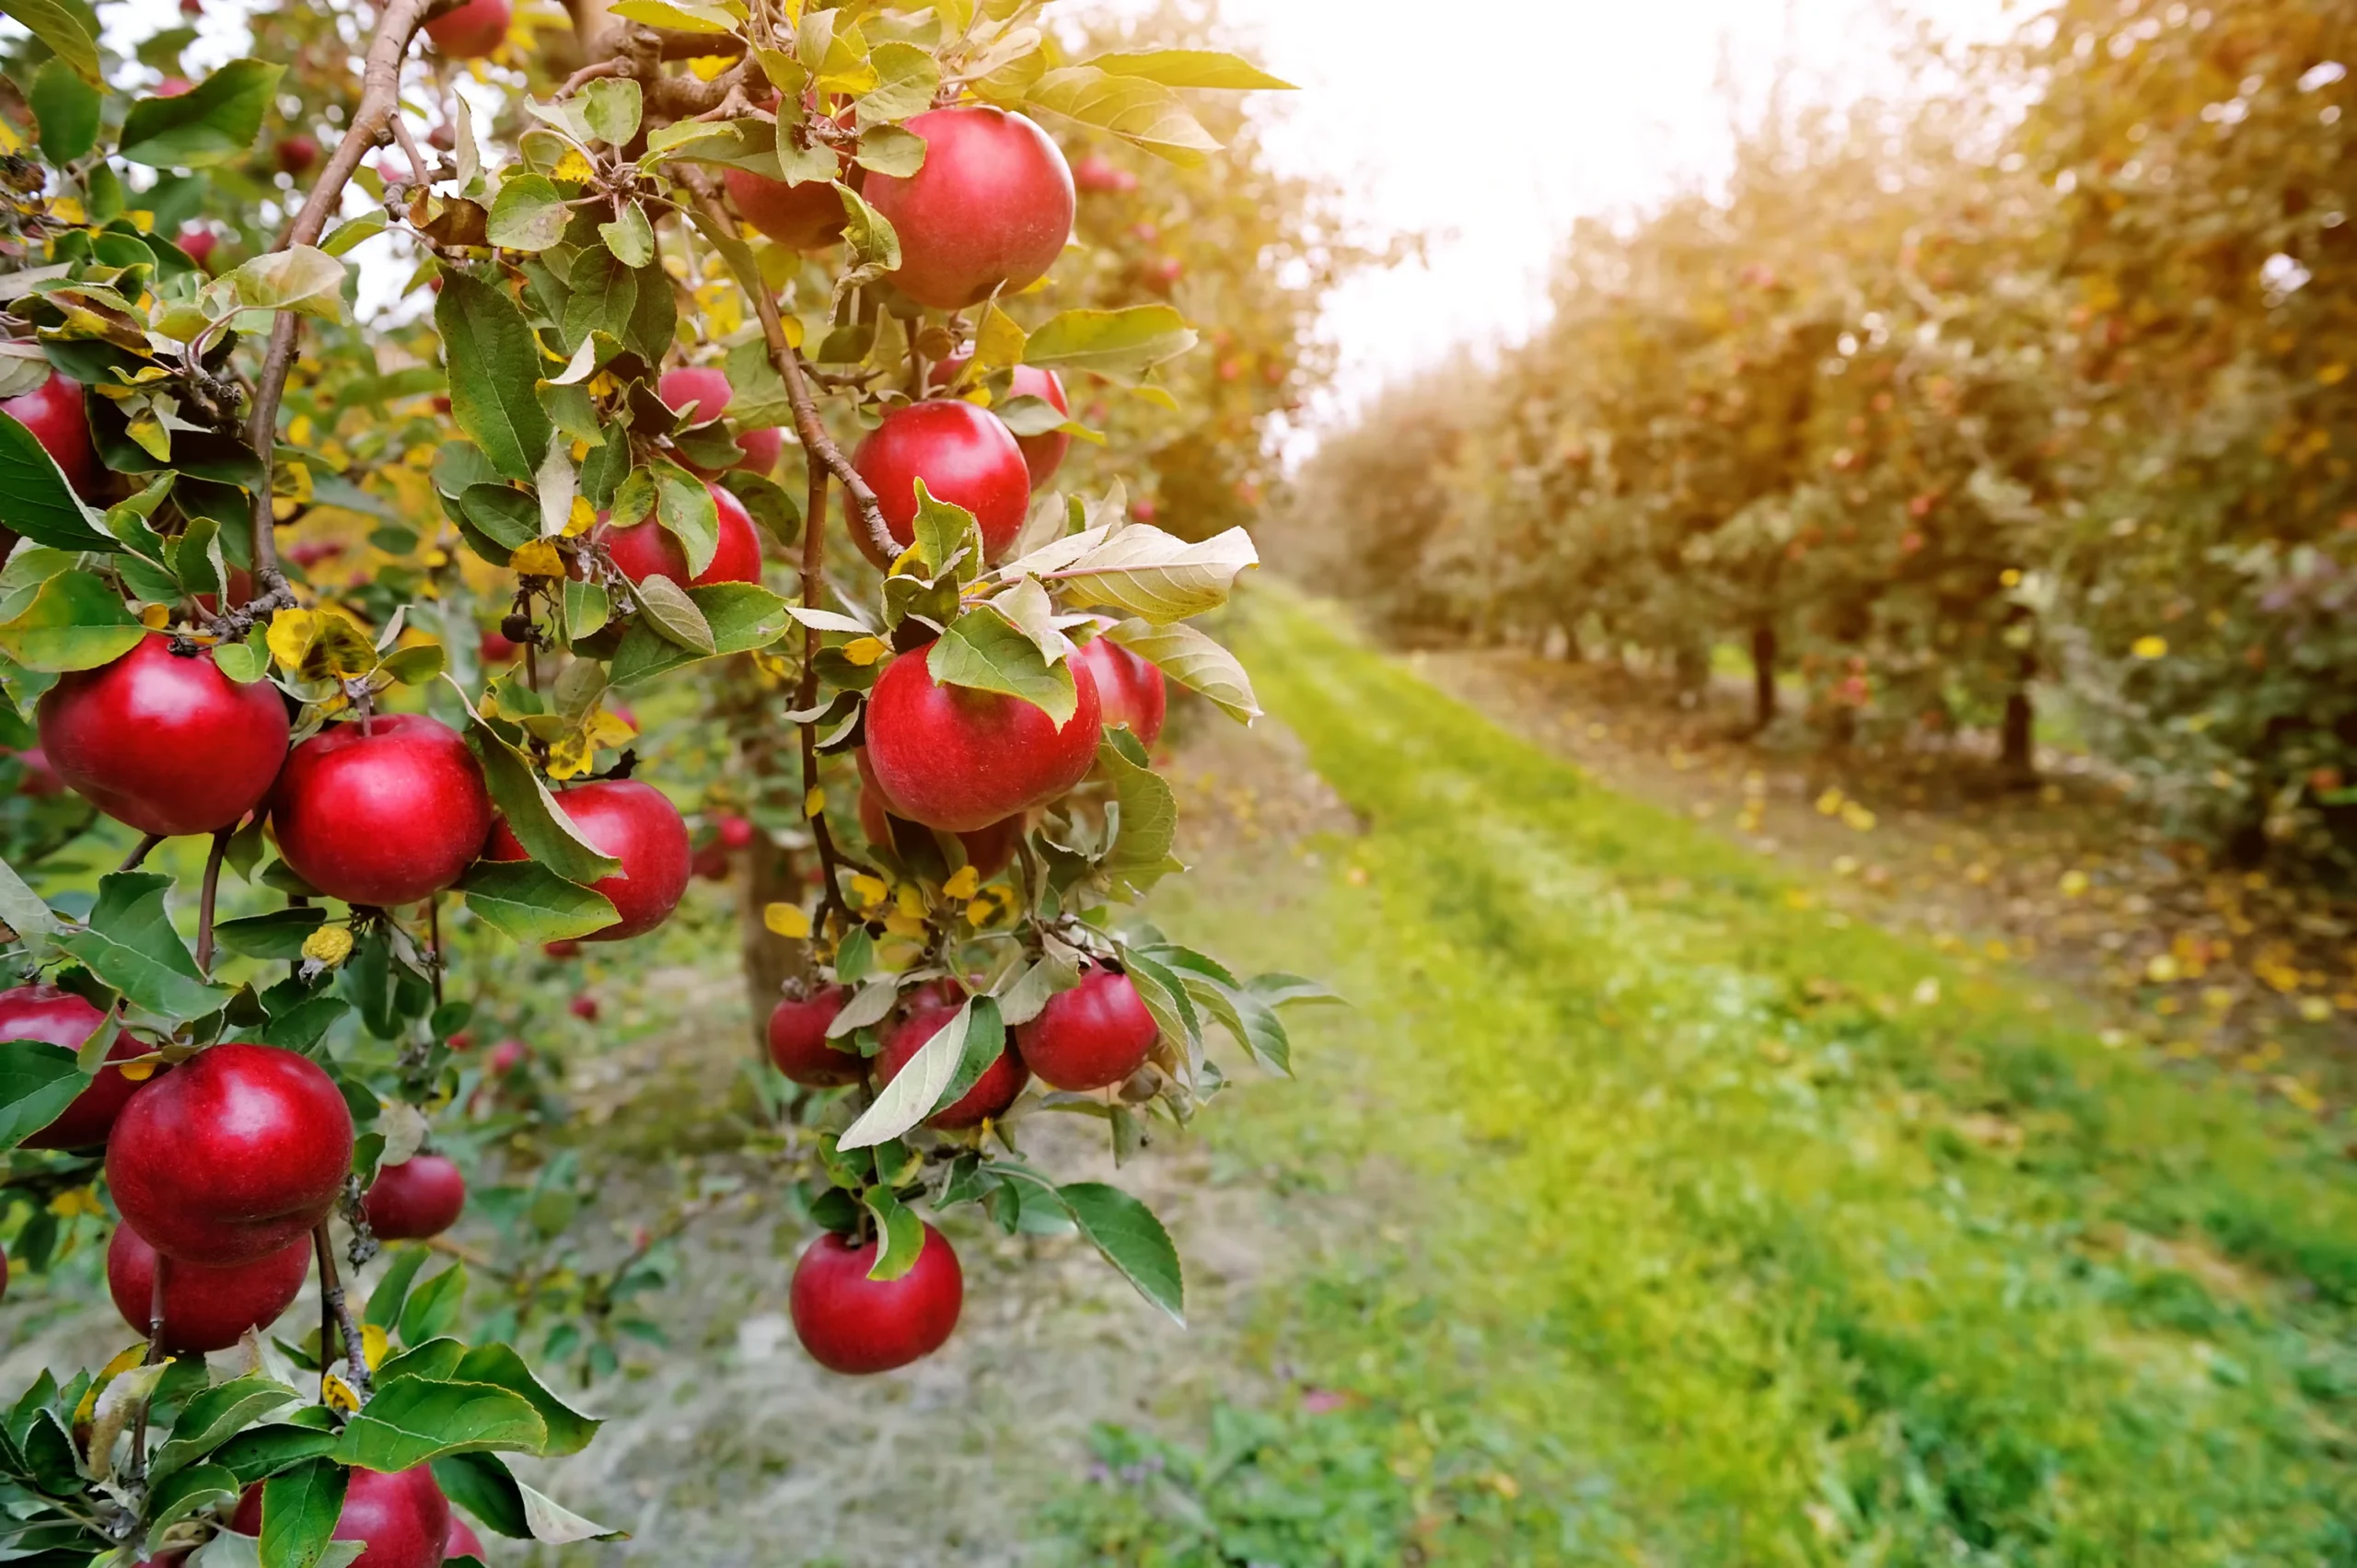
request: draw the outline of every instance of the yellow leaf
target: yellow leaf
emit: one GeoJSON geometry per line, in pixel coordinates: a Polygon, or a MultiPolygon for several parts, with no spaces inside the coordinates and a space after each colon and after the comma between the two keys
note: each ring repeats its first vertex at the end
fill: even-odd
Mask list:
{"type": "Polygon", "coordinates": [[[913,883],[902,883],[895,890],[895,903],[900,913],[912,917],[921,917],[925,912],[926,902],[922,889],[913,883]]]}
{"type": "Polygon", "coordinates": [[[888,934],[912,939],[922,938],[927,928],[922,917],[896,911],[886,917],[883,923],[888,934]]]}
{"type": "Polygon", "coordinates": [[[807,939],[812,933],[812,923],[808,913],[798,906],[782,902],[771,902],[764,907],[763,922],[766,928],[776,935],[794,939],[807,939]]]}
{"type": "Polygon", "coordinates": [[[947,898],[963,900],[971,898],[979,889],[981,880],[977,868],[970,864],[959,868],[944,885],[943,891],[947,898]]]}
{"type": "MultiPolygon", "coordinates": [[[[816,818],[823,814],[828,800],[823,787],[814,786],[807,792],[804,809],[807,818],[816,818]]],[[[878,883],[877,898],[882,897],[882,885],[878,883]]]]}
{"type": "Polygon", "coordinates": [[[1815,809],[1822,816],[1832,817],[1840,811],[1844,798],[1841,790],[1829,786],[1815,801],[1815,809]]]}
{"type": "Polygon", "coordinates": [[[308,446],[311,444],[313,433],[313,422],[308,414],[298,414],[290,421],[287,433],[287,439],[292,445],[308,446]]]}
{"type": "Polygon", "coordinates": [[[348,1414],[356,1413],[359,1408],[359,1401],[351,1388],[332,1370],[322,1372],[320,1401],[330,1408],[348,1414]]]}
{"type": "Polygon", "coordinates": [[[2156,634],[2147,634],[2135,640],[2131,648],[2132,656],[2141,660],[2157,660],[2168,653],[2168,645],[2165,638],[2156,634]]]}
{"type": "Polygon", "coordinates": [[[2347,364],[2337,362],[2318,369],[2316,378],[2319,384],[2329,387],[2340,384],[2348,376],[2349,368],[2347,364]]]}
{"type": "Polygon", "coordinates": [[[58,197],[49,203],[49,215],[60,224],[77,225],[87,221],[85,210],[80,201],[72,197],[58,197]]]}
{"type": "Polygon", "coordinates": [[[586,496],[575,494],[562,535],[567,538],[575,538],[586,533],[595,524],[597,519],[596,508],[586,496]]]}
{"type": "Polygon", "coordinates": [[[564,576],[563,560],[552,543],[545,540],[535,540],[517,550],[511,556],[510,568],[519,575],[553,578],[564,576]]]}
{"type": "Polygon", "coordinates": [[[850,885],[853,897],[862,907],[872,907],[884,901],[888,892],[888,886],[879,878],[865,872],[853,875],[850,885]]]}
{"type": "Polygon", "coordinates": [[[2077,898],[2086,893],[2091,881],[2084,871],[2073,869],[2063,874],[2058,884],[2058,889],[2065,898],[2077,898]]]}
{"type": "Polygon", "coordinates": [[[2173,955],[2160,954],[2150,958],[2145,967],[2145,974],[2148,981],[2157,984],[2172,983],[2179,977],[2180,966],[2173,955]]]}
{"type": "Polygon", "coordinates": [[[889,645],[875,636],[862,636],[845,645],[841,651],[851,663],[863,668],[873,664],[889,653],[889,645]]]}
{"type": "Polygon", "coordinates": [[[171,617],[169,606],[159,603],[144,605],[139,613],[139,619],[142,624],[151,630],[161,630],[169,623],[171,617]]]}
{"type": "Polygon", "coordinates": [[[354,940],[348,927],[338,925],[322,925],[307,936],[300,949],[304,958],[331,968],[342,961],[353,951],[354,940]]]}
{"type": "Polygon", "coordinates": [[[586,733],[577,731],[559,738],[550,748],[547,772],[551,780],[563,781],[588,772],[594,760],[594,748],[586,733]]]}
{"type": "Polygon", "coordinates": [[[104,1216],[105,1211],[91,1187],[84,1186],[67,1190],[55,1195],[48,1205],[49,1213],[62,1219],[70,1219],[81,1215],[104,1216]]]}
{"type": "Polygon", "coordinates": [[[736,63],[735,58],[728,56],[691,57],[687,63],[689,69],[701,81],[710,82],[736,63]]]}
{"type": "Polygon", "coordinates": [[[587,722],[587,732],[592,743],[600,748],[614,748],[633,738],[638,732],[632,724],[609,711],[600,708],[587,722]]]}
{"type": "Polygon", "coordinates": [[[157,1060],[148,1059],[122,1063],[117,1070],[124,1080],[134,1082],[143,1082],[154,1074],[160,1063],[157,1060]]]}
{"type": "Polygon", "coordinates": [[[555,180],[586,183],[595,179],[595,168],[578,149],[568,149],[550,176],[555,180]]]}

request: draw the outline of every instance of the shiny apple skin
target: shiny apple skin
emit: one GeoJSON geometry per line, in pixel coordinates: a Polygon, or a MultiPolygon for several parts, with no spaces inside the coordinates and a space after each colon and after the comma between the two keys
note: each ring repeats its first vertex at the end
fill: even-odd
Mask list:
{"type": "MultiPolygon", "coordinates": [[[[1045,435],[1016,437],[1017,446],[1024,457],[1032,490],[1036,491],[1045,486],[1059,470],[1069,450],[1073,437],[1068,433],[1053,432],[1045,435]]],[[[1036,397],[1048,402],[1060,412],[1070,415],[1069,402],[1061,377],[1052,370],[1028,366],[1017,366],[1010,375],[1009,398],[1036,397]]],[[[937,390],[952,384],[969,358],[961,354],[943,362],[933,373],[929,383],[937,390]]]]}
{"type": "Polygon", "coordinates": [[[445,1156],[420,1153],[405,1162],[381,1167],[363,1200],[364,1213],[375,1236],[383,1240],[419,1240],[441,1234],[456,1223],[463,1210],[468,1189],[458,1166],[445,1156]]]}
{"type": "Polygon", "coordinates": [[[286,759],[289,725],[284,703],[269,681],[240,685],[220,673],[208,651],[185,658],[170,653],[167,637],[150,633],[119,659],[98,669],[66,674],[40,700],[39,721],[42,751],[58,777],[106,814],[143,831],[170,836],[211,832],[236,823],[267,796],[286,759]]]}
{"type": "MultiPolygon", "coordinates": [[[[959,400],[936,400],[896,408],[859,444],[853,463],[874,493],[895,544],[904,548],[913,540],[919,479],[935,500],[954,504],[975,515],[986,557],[994,561],[1013,544],[1029,513],[1030,478],[1021,448],[1003,421],[972,404],[959,400]]],[[[853,528],[853,540],[879,570],[888,567],[864,527],[853,528]]]]}
{"type": "MultiPolygon", "coordinates": [[[[181,1261],[171,1262],[165,1278],[163,1350],[169,1354],[203,1353],[234,1347],[248,1329],[267,1330],[300,1295],[311,1270],[315,1251],[309,1236],[302,1236],[275,1251],[248,1262],[218,1268],[181,1261]]],[[[127,1224],[118,1225],[109,1246],[105,1267],[110,1295],[125,1323],[143,1339],[150,1330],[157,1253],[127,1224]]]]}
{"type": "Polygon", "coordinates": [[[1128,975],[1108,967],[1093,964],[1084,972],[1078,986],[1054,995],[1037,1016],[1014,1030],[1017,1048],[1030,1072],[1055,1089],[1082,1093],[1120,1083],[1144,1064],[1158,1038],[1160,1029],[1128,975]]]}
{"type": "Polygon", "coordinates": [[[824,1033],[850,995],[846,987],[825,986],[807,997],[784,997],[774,1006],[766,1027],[767,1046],[772,1064],[789,1080],[807,1087],[833,1087],[862,1082],[866,1062],[855,1050],[837,1050],[824,1033]]]}
{"type": "Polygon", "coordinates": [[[52,370],[42,383],[29,391],[0,402],[0,409],[24,424],[53,459],[75,492],[87,498],[103,472],[87,419],[85,391],[81,385],[52,370]]]}
{"type": "Polygon", "coordinates": [[[716,552],[702,573],[690,578],[685,551],[677,539],[652,517],[626,528],[602,525],[598,535],[617,568],[634,584],[659,574],[682,587],[705,587],[729,582],[759,583],[761,572],[761,547],[759,533],[742,503],[731,493],[716,485],[707,485],[714,501],[718,525],[716,552]]]}
{"type": "Polygon", "coordinates": [[[1077,656],[1088,666],[1097,682],[1103,723],[1109,726],[1125,726],[1149,749],[1158,741],[1167,714],[1167,681],[1159,668],[1100,633],[1079,649],[1077,656]]]}
{"type": "Polygon", "coordinates": [[[481,766],[459,735],[433,718],[413,714],[375,716],[366,734],[357,721],[335,725],[300,744],[290,756],[272,797],[272,820],[281,854],[291,869],[321,892],[352,904],[388,907],[413,904],[454,885],[476,857],[490,830],[493,812],[481,766]]]}
{"type": "Polygon", "coordinates": [[[866,760],[894,815],[954,832],[977,831],[1059,797],[1086,776],[1094,761],[1102,722],[1094,674],[1085,663],[1073,664],[1077,700],[1074,714],[1060,728],[1038,707],[1008,695],[938,684],[930,674],[925,647],[895,656],[871,693],[866,722],[866,760]]]}
{"type": "Polygon", "coordinates": [[[223,1268],[270,1255],[308,1232],[331,1212],[350,1168],[354,1139],[351,1112],[325,1071],[298,1053],[272,1047],[234,1042],[213,1046],[141,1086],[119,1115],[109,1141],[104,1168],[121,1216],[157,1249],[178,1260],[223,1268]]]}
{"type": "Polygon", "coordinates": [[[467,0],[461,5],[424,23],[424,29],[437,53],[448,59],[470,59],[486,56],[494,52],[505,38],[513,18],[512,0],[467,0]]]}
{"type": "MultiPolygon", "coordinates": [[[[603,942],[626,940],[653,930],[668,920],[682,898],[691,875],[692,853],[688,830],[679,811],[660,791],[637,780],[605,780],[561,790],[554,797],[561,811],[595,849],[622,863],[622,870],[591,885],[616,906],[618,922],[577,939],[603,942]]],[[[515,862],[530,858],[503,818],[494,826],[483,857],[495,862],[515,862]]]]}
{"type": "Polygon", "coordinates": [[[1040,127],[1021,114],[990,107],[964,106],[934,110],[911,118],[903,128],[926,141],[926,159],[917,172],[905,178],[870,173],[862,193],[890,222],[900,238],[902,264],[890,279],[910,298],[933,308],[955,310],[977,304],[998,291],[1017,292],[1050,271],[1070,238],[1076,203],[1072,175],[1061,150],[1040,127]]]}
{"type": "Polygon", "coordinates": [[[814,1239],[798,1261],[790,1289],[790,1312],[799,1339],[812,1358],[830,1370],[847,1375],[872,1375],[908,1365],[942,1347],[954,1331],[962,1304],[964,1279],[953,1249],[929,1223],[918,1258],[911,1272],[891,1282],[867,1279],[878,1249],[875,1241],[856,1246],[830,1231],[814,1239]]]}

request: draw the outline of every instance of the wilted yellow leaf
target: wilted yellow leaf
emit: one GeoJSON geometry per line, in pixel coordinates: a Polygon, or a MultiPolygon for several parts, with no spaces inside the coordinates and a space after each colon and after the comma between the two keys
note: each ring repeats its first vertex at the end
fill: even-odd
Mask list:
{"type": "Polygon", "coordinates": [[[2168,653],[2168,644],[2165,638],[2156,634],[2146,634],[2136,639],[2130,648],[2132,656],[2141,660],[2157,660],[2168,653]]]}
{"type": "Polygon", "coordinates": [[[763,923],[768,930],[782,936],[796,939],[807,939],[812,932],[812,923],[808,912],[795,905],[783,902],[771,902],[763,908],[763,923]]]}
{"type": "Polygon", "coordinates": [[[841,651],[851,663],[863,668],[877,661],[890,652],[889,645],[875,636],[862,636],[845,644],[841,651]]]}
{"type": "Polygon", "coordinates": [[[952,899],[970,899],[980,888],[980,877],[976,868],[970,864],[959,868],[944,885],[944,895],[952,899]]]}
{"type": "Polygon", "coordinates": [[[534,540],[514,552],[509,567],[519,575],[543,577],[561,577],[565,575],[563,559],[552,543],[545,540],[534,540]]]}

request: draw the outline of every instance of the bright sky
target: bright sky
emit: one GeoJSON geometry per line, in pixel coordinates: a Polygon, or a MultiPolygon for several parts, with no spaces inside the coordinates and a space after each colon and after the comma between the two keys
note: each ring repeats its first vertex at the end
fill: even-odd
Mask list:
{"type": "MultiPolygon", "coordinates": [[[[1506,342],[1526,333],[1544,316],[1546,267],[1556,239],[1576,216],[1638,206],[1724,166],[1728,109],[1716,83],[1723,64],[1753,103],[1788,55],[1811,93],[1840,99],[1890,75],[1893,36],[1883,0],[1220,0],[1224,16],[1256,35],[1258,62],[1305,91],[1269,98],[1276,120],[1271,150],[1288,166],[1328,172],[1344,182],[1353,212],[1377,235],[1422,230],[1434,236],[1428,261],[1362,277],[1330,303],[1325,331],[1341,344],[1341,379],[1319,419],[1328,422],[1390,378],[1445,356],[1457,345],[1506,342]],[[1495,78],[1494,87],[1457,89],[1422,117],[1410,113],[1419,64],[1442,82],[1495,78]]],[[[2009,31],[2009,0],[1910,0],[1912,9],[1949,38],[1985,39],[2009,31]]],[[[2010,0],[2014,17],[2033,7],[2010,0]]]]}

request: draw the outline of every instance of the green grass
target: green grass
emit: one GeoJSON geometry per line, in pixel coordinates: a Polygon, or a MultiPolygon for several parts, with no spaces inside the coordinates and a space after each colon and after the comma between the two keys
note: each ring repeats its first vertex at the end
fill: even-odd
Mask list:
{"type": "Polygon", "coordinates": [[[1367,827],[1329,845],[1317,889],[1283,921],[1260,913],[1286,863],[1165,904],[1165,920],[1243,961],[1320,973],[1359,1005],[1299,1030],[1302,1085],[1247,1086],[1205,1120],[1229,1165],[1278,1174],[1353,1221],[1313,1245],[1266,1302],[1261,1350],[1341,1408],[1223,1412],[1202,1443],[1100,1433],[1101,1477],[1061,1504],[1051,1522],[1080,1558],[1155,1564],[1628,1562],[1729,1563],[2357,1563],[2357,1183],[2333,1136],[2263,1110],[2233,1088],[2101,1047],[2086,1020],[1999,981],[1971,981],[1923,945],[1827,917],[1759,860],[1671,815],[1611,793],[1421,682],[1286,595],[1254,598],[1237,637],[1264,700],[1367,827]],[[1387,1194],[1372,1216],[1349,1199],[1387,1194]]]}

